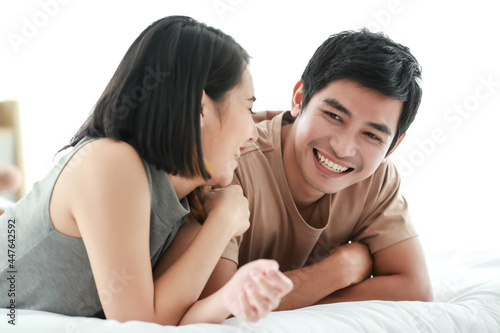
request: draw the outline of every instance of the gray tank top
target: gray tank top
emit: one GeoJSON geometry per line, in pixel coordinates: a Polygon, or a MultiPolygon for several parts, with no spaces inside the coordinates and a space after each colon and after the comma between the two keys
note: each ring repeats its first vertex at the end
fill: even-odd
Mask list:
{"type": "MultiPolygon", "coordinates": [[[[0,307],[8,308],[40,310],[75,316],[93,316],[102,308],[84,244],[82,239],[65,236],[54,229],[49,213],[49,203],[55,183],[64,167],[78,162],[76,158],[69,161],[78,149],[86,149],[85,145],[95,139],[84,139],[59,161],[43,180],[35,184],[31,192],[0,216],[0,307]]],[[[153,267],[174,238],[179,228],[186,220],[189,213],[189,207],[186,198],[179,201],[166,172],[158,170],[143,160],[144,167],[147,174],[151,195],[150,238],[149,242],[151,261],[153,267]]],[[[113,272],[116,279],[103,293],[103,297],[112,297],[113,293],[119,292],[131,277],[124,271],[113,272]]]]}

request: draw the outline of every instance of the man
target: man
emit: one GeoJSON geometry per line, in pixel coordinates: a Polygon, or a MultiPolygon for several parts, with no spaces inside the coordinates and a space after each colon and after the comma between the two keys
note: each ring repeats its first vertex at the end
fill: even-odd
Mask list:
{"type": "Polygon", "coordinates": [[[384,300],[432,300],[432,293],[424,256],[416,231],[409,218],[407,203],[399,192],[400,178],[394,166],[387,158],[402,141],[415,116],[421,100],[420,66],[407,48],[382,35],[363,30],[358,32],[344,32],[330,37],[317,49],[293,91],[291,111],[283,113],[257,113],[259,136],[258,142],[248,144],[241,156],[234,183],[240,184],[249,202],[251,226],[243,236],[229,244],[206,287],[204,295],[210,294],[224,284],[236,270],[237,266],[258,258],[271,258],[277,260],[281,268],[294,283],[294,290],[282,300],[279,309],[292,309],[320,303],[377,299],[384,300]]]}

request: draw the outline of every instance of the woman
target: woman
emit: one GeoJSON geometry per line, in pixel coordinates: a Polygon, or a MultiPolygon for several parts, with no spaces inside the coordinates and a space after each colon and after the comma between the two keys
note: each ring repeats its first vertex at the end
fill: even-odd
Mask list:
{"type": "MultiPolygon", "coordinates": [[[[167,324],[181,324],[197,322],[220,322],[231,314],[253,321],[268,313],[291,288],[291,282],[280,272],[274,261],[257,261],[241,268],[230,282],[212,296],[196,301],[230,238],[245,231],[249,223],[247,202],[239,187],[229,186],[241,150],[246,142],[257,139],[257,132],[250,115],[254,97],[252,80],[247,68],[248,55],[233,39],[219,31],[187,17],[174,16],[159,20],[146,29],[130,47],[90,116],[71,141],[69,153],[63,157],[45,179],[34,186],[32,192],[0,218],[2,229],[1,244],[15,251],[14,259],[1,269],[2,296],[13,286],[5,284],[8,271],[15,271],[14,287],[18,286],[18,293],[12,297],[17,308],[35,309],[80,316],[91,316],[102,308],[106,318],[120,321],[139,320],[167,324]],[[206,218],[197,236],[183,254],[161,274],[153,278],[152,268],[158,263],[190,212],[187,197],[196,202],[193,191],[202,186],[215,186],[223,189],[209,195],[205,206],[206,218]],[[5,230],[14,230],[14,238],[5,230]]],[[[1,297],[0,306],[8,307],[12,300],[1,297]]]]}

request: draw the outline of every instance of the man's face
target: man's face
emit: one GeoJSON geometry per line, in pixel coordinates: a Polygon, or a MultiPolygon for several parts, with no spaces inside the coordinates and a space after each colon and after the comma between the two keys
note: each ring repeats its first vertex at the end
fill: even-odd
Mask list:
{"type": "Polygon", "coordinates": [[[313,190],[323,193],[335,193],[372,175],[385,157],[396,132],[398,120],[402,109],[402,102],[361,86],[357,82],[347,79],[340,79],[332,82],[313,96],[302,114],[298,116],[302,99],[302,85],[296,86],[292,107],[292,114],[298,117],[294,124],[294,152],[288,162],[298,165],[295,176],[304,181],[303,186],[309,186],[313,190]]]}

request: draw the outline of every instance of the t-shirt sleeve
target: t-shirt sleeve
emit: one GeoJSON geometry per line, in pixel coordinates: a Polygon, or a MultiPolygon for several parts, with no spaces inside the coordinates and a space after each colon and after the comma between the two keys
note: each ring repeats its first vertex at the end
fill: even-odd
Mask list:
{"type": "Polygon", "coordinates": [[[383,163],[379,169],[374,173],[366,204],[360,219],[360,223],[356,227],[351,235],[351,240],[368,245],[372,253],[376,252],[402,241],[418,235],[416,230],[411,220],[407,201],[400,192],[401,179],[393,163],[389,161],[383,163]]]}
{"type": "Polygon", "coordinates": [[[230,260],[234,262],[238,265],[239,244],[239,242],[238,237],[233,237],[228,244],[220,257],[230,260]]]}

